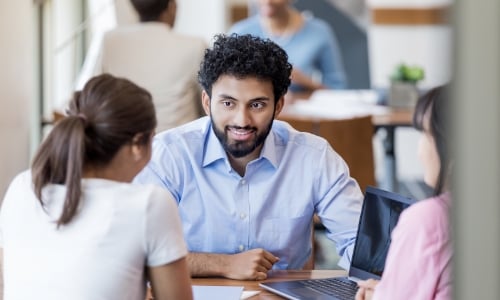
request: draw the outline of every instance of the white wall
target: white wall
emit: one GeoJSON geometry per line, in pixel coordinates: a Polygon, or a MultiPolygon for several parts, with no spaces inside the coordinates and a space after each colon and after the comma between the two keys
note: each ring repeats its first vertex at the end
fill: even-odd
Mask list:
{"type": "Polygon", "coordinates": [[[393,71],[396,65],[403,62],[412,65],[418,65],[423,67],[425,71],[425,77],[423,81],[418,84],[422,87],[427,88],[450,81],[451,65],[451,54],[452,33],[449,26],[389,26],[371,25],[368,31],[370,49],[369,53],[370,59],[371,74],[370,75],[372,86],[379,87],[387,87],[389,84],[389,77],[393,71]]]}
{"type": "Polygon", "coordinates": [[[229,11],[228,0],[177,0],[177,17],[175,26],[175,30],[182,33],[199,36],[203,37],[210,44],[214,35],[218,33],[222,33],[227,30],[229,21],[229,11]]]}
{"type": "Polygon", "coordinates": [[[36,17],[33,0],[18,0],[16,1],[0,1],[0,66],[0,103],[1,107],[0,112],[0,196],[2,200],[6,188],[15,174],[28,167],[29,163],[30,141],[30,121],[33,114],[37,95],[36,70],[36,48],[34,34],[36,17]]]}

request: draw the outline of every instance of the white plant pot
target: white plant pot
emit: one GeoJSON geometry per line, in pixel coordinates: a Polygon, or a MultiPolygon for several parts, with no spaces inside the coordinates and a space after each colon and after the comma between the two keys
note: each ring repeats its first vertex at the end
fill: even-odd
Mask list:
{"type": "Polygon", "coordinates": [[[398,81],[392,81],[391,84],[388,99],[388,106],[396,108],[413,108],[418,100],[419,95],[417,87],[415,83],[402,82],[398,81]]]}

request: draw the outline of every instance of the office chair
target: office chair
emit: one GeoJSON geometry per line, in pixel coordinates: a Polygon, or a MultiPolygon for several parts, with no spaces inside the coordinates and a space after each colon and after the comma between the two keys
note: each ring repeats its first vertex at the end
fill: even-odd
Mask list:
{"type": "Polygon", "coordinates": [[[374,132],[371,116],[365,116],[346,119],[334,119],[328,120],[324,119],[318,120],[302,118],[284,117],[279,116],[278,119],[288,122],[291,126],[300,131],[309,132],[320,136],[326,139],[337,153],[345,160],[349,168],[351,177],[356,179],[363,193],[368,185],[376,186],[375,173],[375,167],[372,141],[374,132]]]}

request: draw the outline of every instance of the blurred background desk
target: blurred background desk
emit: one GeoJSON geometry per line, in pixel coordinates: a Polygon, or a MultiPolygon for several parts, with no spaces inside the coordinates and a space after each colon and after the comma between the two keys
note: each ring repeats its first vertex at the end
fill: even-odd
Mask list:
{"type": "MultiPolygon", "coordinates": [[[[192,285],[222,286],[243,286],[245,291],[260,291],[260,293],[250,298],[252,300],[260,300],[283,299],[282,297],[262,289],[259,285],[260,281],[246,281],[234,280],[223,278],[192,278],[192,285]]],[[[265,281],[281,281],[305,279],[334,277],[341,276],[347,276],[347,272],[343,270],[314,270],[310,271],[296,270],[287,270],[285,271],[270,271],[268,274],[268,279],[265,281]]]]}
{"type": "MultiPolygon", "coordinates": [[[[372,135],[379,129],[386,131],[383,140],[385,177],[381,180],[380,185],[384,189],[397,192],[398,186],[398,181],[396,169],[395,140],[395,132],[398,127],[407,127],[412,125],[413,110],[393,109],[384,105],[378,105],[378,95],[375,91],[367,90],[346,90],[342,91],[320,90],[311,95],[307,94],[287,96],[285,107],[277,118],[287,121],[301,131],[308,131],[326,138],[331,144],[335,137],[329,136],[329,132],[321,129],[322,123],[334,120],[348,120],[371,116],[372,135]]],[[[350,157],[346,157],[347,165],[352,169],[351,173],[358,176],[357,167],[350,157]]],[[[352,139],[366,139],[366,135],[361,131],[349,133],[352,139]]],[[[360,184],[363,190],[367,183],[371,185],[375,183],[361,178],[360,184]]],[[[365,172],[373,172],[373,165],[367,164],[365,172]]],[[[345,150],[339,149],[342,156],[349,155],[345,150]]],[[[366,149],[368,155],[373,155],[373,149],[366,149]]],[[[357,124],[353,130],[361,130],[357,124]]],[[[349,150],[359,153],[359,149],[353,149],[349,150]]],[[[362,147],[368,147],[365,142],[362,147]]]]}

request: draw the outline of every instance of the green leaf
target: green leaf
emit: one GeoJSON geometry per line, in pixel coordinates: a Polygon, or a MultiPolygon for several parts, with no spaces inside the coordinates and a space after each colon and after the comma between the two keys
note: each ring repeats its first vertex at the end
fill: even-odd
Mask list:
{"type": "Polygon", "coordinates": [[[415,83],[423,79],[424,79],[424,71],[421,67],[415,66],[409,66],[405,64],[401,64],[397,65],[392,75],[391,76],[391,80],[396,81],[410,82],[415,83]]]}

